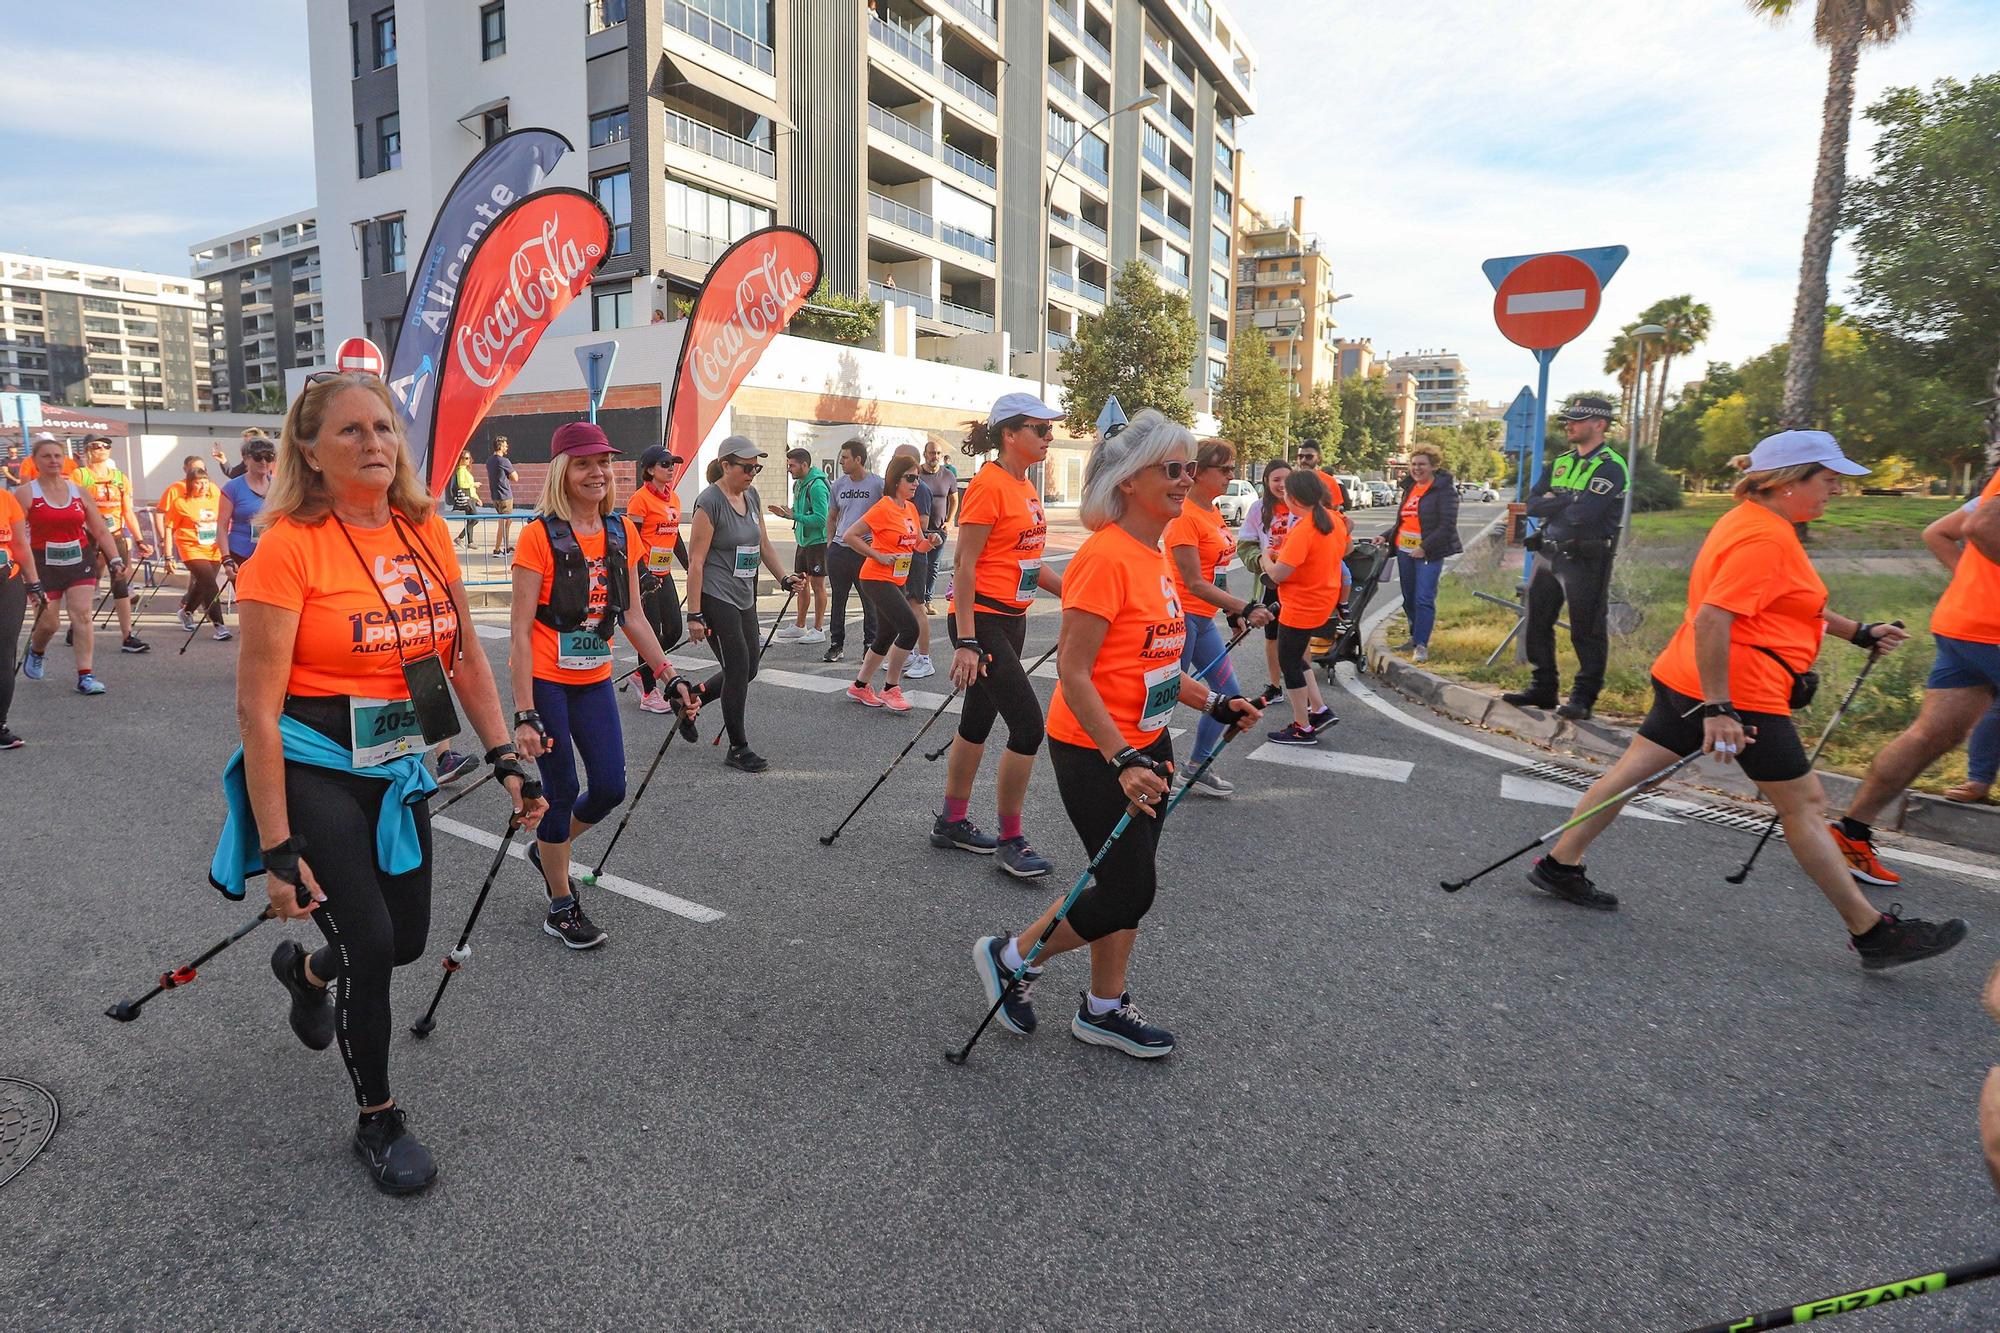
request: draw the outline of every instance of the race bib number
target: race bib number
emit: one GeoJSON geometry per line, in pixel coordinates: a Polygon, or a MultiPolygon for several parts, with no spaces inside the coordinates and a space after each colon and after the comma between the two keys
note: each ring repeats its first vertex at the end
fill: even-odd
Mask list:
{"type": "Polygon", "coordinates": [[[1421,554],[1423,546],[1423,541],[1420,534],[1402,530],[1398,535],[1397,543],[1399,551],[1412,554],[1421,554]]]}
{"type": "Polygon", "coordinates": [[[377,766],[426,748],[417,708],[411,700],[381,700],[350,697],[352,768],[357,770],[377,766]]]}
{"type": "Polygon", "coordinates": [[[82,564],[83,553],[81,540],[62,542],[50,542],[45,546],[41,564],[53,567],[67,567],[82,564]]]}
{"type": "Polygon", "coordinates": [[[558,633],[558,668],[568,671],[588,671],[607,664],[611,661],[611,645],[588,628],[558,633]]]}
{"type": "Polygon", "coordinates": [[[670,547],[664,546],[649,547],[644,566],[649,573],[664,575],[670,572],[673,560],[673,553],[670,547]]]}
{"type": "Polygon", "coordinates": [[[197,543],[204,546],[213,546],[217,542],[219,529],[217,521],[211,520],[198,523],[195,530],[197,543]]]}
{"type": "Polygon", "coordinates": [[[738,546],[735,553],[734,574],[739,578],[752,580],[756,578],[761,555],[761,546],[757,544],[738,546]]]}
{"type": "Polygon", "coordinates": [[[10,575],[12,567],[11,553],[6,547],[0,547],[0,578],[4,578],[10,575]]]}
{"type": "Polygon", "coordinates": [[[899,582],[906,579],[910,571],[912,563],[912,554],[905,552],[895,556],[894,563],[892,567],[892,577],[899,582]]]}
{"type": "Polygon", "coordinates": [[[1138,726],[1141,731],[1156,732],[1166,727],[1179,698],[1181,669],[1177,660],[1148,671],[1144,674],[1145,698],[1138,726]]]}
{"type": "Polygon", "coordinates": [[[1021,562],[1016,600],[1030,601],[1035,598],[1038,588],[1038,576],[1042,561],[1040,559],[1021,562]]]}

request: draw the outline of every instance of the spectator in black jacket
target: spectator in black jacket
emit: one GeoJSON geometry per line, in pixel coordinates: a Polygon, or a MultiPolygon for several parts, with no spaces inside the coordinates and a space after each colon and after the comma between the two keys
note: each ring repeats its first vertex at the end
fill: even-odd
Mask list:
{"type": "Polygon", "coordinates": [[[1442,468],[1442,453],[1435,445],[1419,442],[1410,448],[1408,474],[1403,478],[1396,519],[1378,540],[1394,546],[1409,638],[1395,648],[1419,662],[1428,660],[1428,642],[1434,624],[1436,591],[1445,558],[1463,550],[1457,532],[1459,500],[1453,476],[1442,468]]]}

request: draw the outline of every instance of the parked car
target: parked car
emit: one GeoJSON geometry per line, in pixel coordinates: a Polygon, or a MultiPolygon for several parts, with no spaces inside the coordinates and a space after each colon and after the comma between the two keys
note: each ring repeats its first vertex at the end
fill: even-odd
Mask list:
{"type": "Polygon", "coordinates": [[[1225,491],[1216,498],[1216,508],[1226,523],[1239,526],[1243,521],[1249,505],[1257,499],[1258,491],[1249,482],[1239,479],[1230,481],[1225,491]]]}
{"type": "Polygon", "coordinates": [[[1397,501],[1397,492],[1387,481],[1368,481],[1363,484],[1370,496],[1370,505],[1375,506],[1394,506],[1397,501]]]}
{"type": "Polygon", "coordinates": [[[1466,482],[1459,484],[1458,488],[1461,499],[1482,502],[1496,502],[1499,498],[1498,492],[1491,486],[1483,483],[1466,482]]]}
{"type": "Polygon", "coordinates": [[[1348,508],[1359,508],[1368,507],[1371,502],[1364,484],[1358,476],[1353,474],[1335,474],[1335,478],[1339,483],[1348,500],[1348,508]]]}

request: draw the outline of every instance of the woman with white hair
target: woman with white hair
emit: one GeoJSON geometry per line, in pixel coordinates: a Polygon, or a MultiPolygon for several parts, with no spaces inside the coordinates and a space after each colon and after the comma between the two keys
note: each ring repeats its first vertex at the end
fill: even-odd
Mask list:
{"type": "MultiPolygon", "coordinates": [[[[1174,1049],[1173,1034],[1145,1020],[1125,989],[1126,972],[1140,922],[1155,897],[1158,817],[1169,788],[1173,756],[1167,725],[1177,703],[1186,703],[1239,732],[1257,723],[1261,712],[1241,696],[1217,693],[1181,667],[1186,628],[1162,539],[1194,484],[1195,439],[1189,431],[1148,408],[1119,433],[1098,442],[1086,464],[1080,519],[1092,531],[1064,572],[1057,688],[1048,717],[1049,750],[1062,802],[1088,853],[1098,851],[1128,807],[1135,815],[1042,949],[1046,957],[1088,946],[1091,978],[1070,1025],[1075,1038],[1142,1058],[1164,1057],[1174,1049]]],[[[1006,982],[1023,963],[1022,940],[1037,941],[1063,909],[1059,899],[1019,934],[983,938],[974,945],[975,963],[990,1005],[1007,995],[1000,1016],[1003,1027],[1025,1036],[1037,1027],[1028,991],[1041,969],[1031,969],[1010,989],[1006,982]]]]}

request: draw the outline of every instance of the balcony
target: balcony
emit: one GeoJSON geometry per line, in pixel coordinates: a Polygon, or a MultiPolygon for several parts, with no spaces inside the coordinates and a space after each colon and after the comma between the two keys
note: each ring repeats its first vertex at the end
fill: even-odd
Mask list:
{"type": "Polygon", "coordinates": [[[947,166],[970,179],[977,181],[991,188],[997,186],[997,175],[994,167],[957,149],[949,144],[940,144],[937,149],[937,155],[947,166]]]}
{"type": "Polygon", "coordinates": [[[869,124],[928,156],[933,153],[933,140],[929,131],[903,119],[881,106],[871,103],[869,107],[869,124]]]}
{"type": "MultiPolygon", "coordinates": [[[[721,52],[768,75],[775,74],[774,50],[747,34],[691,8],[680,0],[663,0],[664,19],[668,25],[721,52]]],[[[623,11],[624,6],[621,2],[617,7],[623,11]]]]}
{"type": "Polygon", "coordinates": [[[1156,59],[1163,70],[1170,70],[1174,67],[1168,47],[1161,41],[1149,33],[1142,33],[1142,43],[1145,51],[1156,59]]]}
{"type": "Polygon", "coordinates": [[[1189,97],[1193,97],[1195,93],[1195,82],[1191,73],[1176,64],[1169,62],[1167,66],[1170,77],[1189,97]]]}
{"type": "Polygon", "coordinates": [[[1078,217],[1073,224],[1075,231],[1100,247],[1108,247],[1108,234],[1105,229],[1085,218],[1078,217]]]}
{"type": "Polygon", "coordinates": [[[945,4],[954,11],[962,15],[989,37],[997,40],[998,29],[996,17],[973,0],[944,0],[945,4]]]}
{"type": "Polygon", "coordinates": [[[1208,345],[1211,352],[1226,356],[1228,349],[1227,339],[1211,333],[1208,337],[1208,345]]]}
{"type": "Polygon", "coordinates": [[[870,37],[927,72],[935,74],[935,64],[927,41],[916,33],[878,17],[870,17],[870,37]]]}
{"type": "Polygon", "coordinates": [[[1058,0],[1050,0],[1049,13],[1097,59],[1108,68],[1111,64],[1111,54],[1104,44],[1089,34],[1075,15],[1058,0]]]}
{"type": "Polygon", "coordinates": [[[1094,99],[1083,93],[1076,83],[1057,70],[1050,68],[1048,72],[1048,81],[1051,89],[1068,98],[1088,115],[1091,121],[1104,119],[1109,112],[1094,99]]]}
{"type": "Polygon", "coordinates": [[[1078,278],[1076,285],[1076,292],[1081,297],[1101,305],[1105,304],[1107,300],[1107,294],[1104,288],[1087,280],[1078,278]]]}
{"type": "Polygon", "coordinates": [[[1050,350],[1060,353],[1068,348],[1074,341],[1071,335],[1051,330],[1046,336],[1047,345],[1050,350]]]}
{"type": "Polygon", "coordinates": [[[869,197],[870,215],[891,224],[927,237],[935,236],[933,219],[924,212],[871,191],[869,197]]]}
{"type": "Polygon", "coordinates": [[[1182,290],[1187,290],[1190,285],[1188,276],[1184,273],[1168,267],[1160,260],[1146,254],[1145,259],[1157,274],[1182,290]]]}
{"type": "Polygon", "coordinates": [[[975,332],[992,332],[995,326],[993,314],[960,306],[947,300],[940,299],[937,303],[937,318],[948,324],[975,332]]]}
{"type": "Polygon", "coordinates": [[[995,259],[995,247],[992,241],[961,230],[948,224],[940,223],[938,227],[938,237],[945,243],[968,253],[976,255],[989,262],[995,259]]]}
{"type": "Polygon", "coordinates": [[[768,178],[775,179],[775,154],[771,149],[748,141],[668,108],[665,112],[665,132],[669,141],[709,158],[742,168],[768,178]]]}
{"type": "Polygon", "coordinates": [[[945,85],[990,113],[997,114],[997,98],[995,94],[949,64],[940,64],[939,73],[945,85]]]}
{"type": "Polygon", "coordinates": [[[1191,233],[1188,226],[1175,220],[1156,204],[1142,198],[1139,204],[1142,214],[1185,242],[1191,241],[1191,233]]]}
{"type": "Polygon", "coordinates": [[[933,318],[933,307],[931,299],[924,294],[903,291],[870,279],[869,290],[872,299],[878,302],[892,302],[903,307],[913,309],[921,318],[933,318]]]}
{"type": "Polygon", "coordinates": [[[627,22],[628,0],[586,0],[587,33],[595,33],[627,22]]]}
{"type": "Polygon", "coordinates": [[[1076,280],[1072,274],[1056,269],[1051,269],[1049,276],[1050,285],[1057,289],[1067,291],[1074,291],[1076,280]]]}
{"type": "Polygon", "coordinates": [[[1085,159],[1077,159],[1076,163],[1083,173],[1101,186],[1108,186],[1108,171],[1106,167],[1085,159]]]}
{"type": "Polygon", "coordinates": [[[666,228],[667,249],[670,256],[704,264],[713,264],[728,247],[731,242],[726,238],[693,231],[682,227],[670,225],[666,228]]]}

